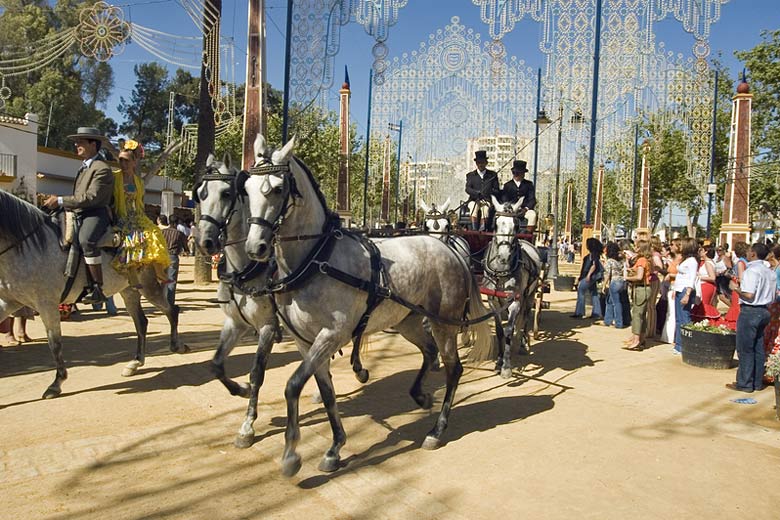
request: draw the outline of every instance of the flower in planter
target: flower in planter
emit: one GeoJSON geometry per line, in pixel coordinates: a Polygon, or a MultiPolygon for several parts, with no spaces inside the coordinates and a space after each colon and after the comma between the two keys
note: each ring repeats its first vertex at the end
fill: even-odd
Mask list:
{"type": "Polygon", "coordinates": [[[690,323],[683,326],[683,328],[691,330],[723,335],[735,334],[735,332],[726,326],[722,324],[714,325],[710,320],[706,320],[696,323],[690,323]]]}
{"type": "Polygon", "coordinates": [[[766,360],[765,367],[765,375],[777,379],[780,375],[780,351],[769,355],[766,360]]]}

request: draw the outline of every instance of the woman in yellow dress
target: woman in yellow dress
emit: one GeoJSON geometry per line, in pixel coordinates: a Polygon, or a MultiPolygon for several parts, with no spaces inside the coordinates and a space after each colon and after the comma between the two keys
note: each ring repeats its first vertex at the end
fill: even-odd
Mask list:
{"type": "Polygon", "coordinates": [[[140,161],[143,156],[143,147],[135,140],[128,140],[121,144],[118,156],[120,169],[114,171],[114,214],[123,237],[123,242],[119,253],[113,261],[114,268],[129,275],[131,280],[137,280],[137,271],[144,266],[152,266],[160,283],[167,281],[167,269],[170,263],[166,242],[161,231],[144,213],[144,177],[153,175],[157,170],[151,171],[146,176],[138,173],[140,161]]]}

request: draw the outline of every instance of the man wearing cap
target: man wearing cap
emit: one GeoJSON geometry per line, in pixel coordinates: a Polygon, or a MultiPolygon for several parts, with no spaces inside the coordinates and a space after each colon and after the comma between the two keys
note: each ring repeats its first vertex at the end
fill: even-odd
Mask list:
{"type": "Polygon", "coordinates": [[[525,179],[525,174],[528,170],[526,161],[518,160],[514,160],[511,170],[513,178],[504,184],[502,191],[503,202],[513,204],[522,200],[520,211],[527,222],[526,226],[531,232],[535,228],[536,222],[536,214],[534,210],[536,202],[535,195],[535,188],[533,182],[525,179]]]}
{"type": "Polygon", "coordinates": [[[466,177],[466,191],[469,196],[468,206],[473,230],[485,230],[489,208],[491,207],[490,201],[492,195],[500,195],[500,188],[497,173],[487,169],[488,160],[486,151],[482,150],[475,151],[475,159],[476,169],[468,173],[466,177]],[[488,204],[479,204],[484,201],[488,204]],[[481,222],[478,224],[478,217],[481,222]]]}
{"type": "Polygon", "coordinates": [[[61,207],[74,212],[78,225],[78,238],[93,285],[82,300],[85,304],[99,303],[105,300],[102,290],[103,281],[100,249],[98,243],[110,225],[109,207],[113,193],[114,179],[111,169],[98,155],[104,135],[96,128],[86,127],[79,127],[76,134],[67,136],[74,140],[77,154],[83,161],[75,179],[73,196],[61,196],[51,195],[44,201],[44,206],[50,209],[61,207]]]}

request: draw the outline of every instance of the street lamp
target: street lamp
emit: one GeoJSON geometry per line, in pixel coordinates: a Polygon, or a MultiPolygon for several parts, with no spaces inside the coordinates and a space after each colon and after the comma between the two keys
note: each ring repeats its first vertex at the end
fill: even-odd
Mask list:
{"type": "Polygon", "coordinates": [[[398,222],[398,199],[400,188],[400,170],[401,148],[401,143],[403,127],[403,121],[400,119],[398,124],[392,123],[388,123],[388,129],[391,131],[397,131],[398,133],[397,165],[397,172],[395,196],[395,203],[394,222],[398,222]]]}

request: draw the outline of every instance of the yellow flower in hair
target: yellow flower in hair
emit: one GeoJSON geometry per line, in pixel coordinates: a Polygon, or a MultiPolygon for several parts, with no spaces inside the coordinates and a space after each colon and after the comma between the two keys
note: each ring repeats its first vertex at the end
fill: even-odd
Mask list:
{"type": "Polygon", "coordinates": [[[123,150],[133,151],[134,150],[138,148],[139,144],[137,141],[133,140],[126,140],[123,146],[123,150]]]}

